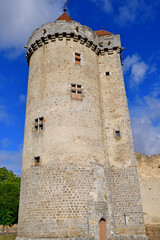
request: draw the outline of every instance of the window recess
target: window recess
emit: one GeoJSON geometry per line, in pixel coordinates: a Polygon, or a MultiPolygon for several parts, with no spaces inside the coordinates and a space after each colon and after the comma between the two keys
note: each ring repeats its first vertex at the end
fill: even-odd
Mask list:
{"type": "Polygon", "coordinates": [[[44,120],[42,116],[41,118],[39,118],[35,119],[34,124],[34,133],[35,135],[42,134],[44,130],[44,120]]]}
{"type": "Polygon", "coordinates": [[[104,74],[107,76],[111,75],[110,74],[110,72],[108,71],[104,74]]]}
{"type": "Polygon", "coordinates": [[[79,53],[75,53],[75,63],[76,65],[80,65],[81,63],[81,54],[79,53]]]}
{"type": "Polygon", "coordinates": [[[34,157],[34,166],[36,167],[40,166],[40,157],[38,156],[36,157],[34,157]]]}
{"type": "Polygon", "coordinates": [[[115,138],[119,139],[120,137],[121,139],[121,134],[120,130],[115,130],[114,133],[115,138]]]}
{"type": "Polygon", "coordinates": [[[71,84],[71,98],[75,100],[82,100],[82,85],[76,84],[71,84]]]}

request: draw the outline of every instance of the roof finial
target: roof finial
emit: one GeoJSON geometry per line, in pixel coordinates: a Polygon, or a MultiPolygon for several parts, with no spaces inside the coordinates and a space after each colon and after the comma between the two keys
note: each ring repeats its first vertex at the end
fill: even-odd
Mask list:
{"type": "Polygon", "coordinates": [[[67,12],[66,6],[69,2],[69,0],[65,2],[64,7],[64,12],[67,12]]]}

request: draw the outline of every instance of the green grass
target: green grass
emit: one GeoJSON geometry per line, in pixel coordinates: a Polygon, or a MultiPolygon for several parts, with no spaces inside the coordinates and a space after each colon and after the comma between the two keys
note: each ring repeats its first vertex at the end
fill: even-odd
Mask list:
{"type": "Polygon", "coordinates": [[[7,235],[0,235],[0,240],[15,240],[16,236],[16,234],[11,234],[7,235]]]}

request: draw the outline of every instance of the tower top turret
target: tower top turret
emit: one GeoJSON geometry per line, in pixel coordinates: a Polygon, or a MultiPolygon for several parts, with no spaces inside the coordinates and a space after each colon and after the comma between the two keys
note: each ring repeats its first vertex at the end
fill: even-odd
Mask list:
{"type": "Polygon", "coordinates": [[[98,36],[102,36],[114,34],[112,33],[111,33],[103,29],[102,30],[94,31],[98,36]]]}
{"type": "Polygon", "coordinates": [[[57,19],[56,20],[56,21],[61,20],[66,20],[68,22],[74,21],[73,20],[66,12],[65,10],[64,13],[57,19]]]}
{"type": "Polygon", "coordinates": [[[51,22],[44,24],[39,28],[34,31],[30,37],[27,44],[27,50],[26,57],[29,64],[29,62],[31,57],[34,52],[45,44],[48,44],[50,41],[55,43],[56,39],[63,40],[63,38],[66,38],[68,42],[72,37],[75,41],[85,45],[90,48],[98,55],[103,55],[106,51],[112,54],[115,49],[117,50],[120,55],[122,60],[121,52],[122,54],[122,49],[120,40],[120,36],[113,33],[107,31],[103,29],[95,31],[84,25],[84,26],[79,23],[80,22],[74,21],[64,10],[64,13],[60,16],[53,22],[51,22]]]}

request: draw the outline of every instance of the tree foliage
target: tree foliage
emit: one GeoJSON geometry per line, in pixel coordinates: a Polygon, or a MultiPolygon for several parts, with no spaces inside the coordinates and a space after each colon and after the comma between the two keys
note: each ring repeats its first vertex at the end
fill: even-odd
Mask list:
{"type": "Polygon", "coordinates": [[[13,172],[8,170],[4,167],[2,168],[0,168],[0,225],[7,225],[14,224],[18,222],[18,212],[19,205],[20,185],[20,177],[15,175],[13,172]]]}

